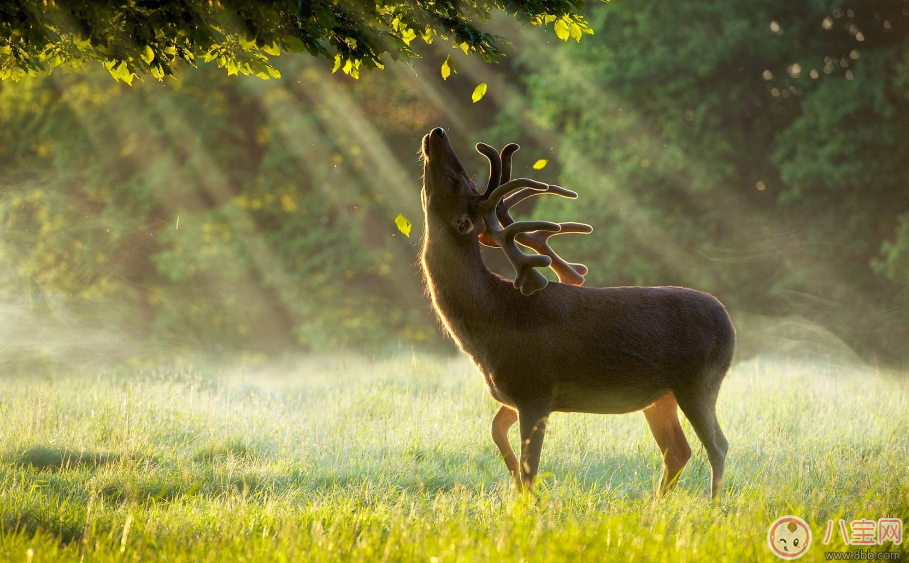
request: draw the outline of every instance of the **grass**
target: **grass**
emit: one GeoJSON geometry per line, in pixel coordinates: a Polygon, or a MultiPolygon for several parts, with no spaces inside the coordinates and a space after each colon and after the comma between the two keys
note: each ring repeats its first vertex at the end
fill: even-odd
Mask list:
{"type": "MultiPolygon", "coordinates": [[[[487,430],[496,407],[483,389],[481,378],[465,360],[420,357],[377,361],[343,360],[304,363],[281,374],[237,375],[176,370],[82,376],[76,374],[0,379],[0,560],[19,561],[456,561],[774,561],[766,545],[767,525],[779,516],[793,513],[808,520],[816,538],[804,561],[824,560],[824,549],[847,550],[837,538],[829,548],[820,544],[827,520],[900,517],[909,524],[909,377],[886,378],[872,371],[785,360],[752,360],[735,365],[720,395],[719,414],[731,445],[724,498],[717,505],[708,501],[709,465],[688,424],[683,422],[695,453],[673,497],[660,503],[653,498],[661,460],[641,414],[606,416],[554,414],[546,437],[538,499],[515,495],[487,430]]],[[[907,551],[908,537],[901,545],[876,548],[907,551]]]]}

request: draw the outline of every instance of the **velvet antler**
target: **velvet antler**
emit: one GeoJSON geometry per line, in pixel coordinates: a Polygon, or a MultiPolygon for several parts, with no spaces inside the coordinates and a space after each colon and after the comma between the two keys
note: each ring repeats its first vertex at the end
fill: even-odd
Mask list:
{"type": "Polygon", "coordinates": [[[574,199],[578,193],[560,187],[526,179],[510,180],[513,154],[520,146],[512,142],[503,148],[500,155],[489,145],[480,142],[476,149],[490,160],[490,178],[483,196],[482,215],[486,228],[479,235],[480,242],[489,247],[503,246],[497,238],[502,238],[497,231],[506,232],[512,225],[523,225],[513,231],[512,240],[533,250],[540,255],[549,259],[545,265],[542,261],[534,262],[535,266],[526,266],[527,262],[514,255],[515,251],[526,257],[516,246],[512,249],[502,248],[516,269],[515,287],[520,287],[525,296],[545,287],[549,281],[532,267],[549,266],[558,276],[560,282],[578,286],[583,285],[588,269],[582,264],[567,263],[549,245],[548,239],[556,234],[567,233],[589,234],[593,230],[591,226],[583,223],[515,222],[508,209],[532,196],[547,193],[574,199]],[[529,229],[525,226],[529,224],[545,224],[546,228],[529,229]],[[496,171],[500,174],[498,182],[494,181],[496,171]]]}
{"type": "Polygon", "coordinates": [[[515,190],[527,187],[537,190],[546,190],[549,185],[528,179],[520,178],[505,183],[496,187],[485,201],[481,203],[478,211],[485,224],[485,232],[494,243],[502,249],[515,270],[514,286],[520,289],[523,295],[529,295],[548,286],[548,279],[534,268],[552,265],[552,259],[544,255],[529,255],[520,250],[514,239],[519,235],[541,231],[553,233],[562,229],[558,224],[545,221],[529,221],[513,222],[503,228],[496,216],[496,208],[505,196],[515,190]]]}

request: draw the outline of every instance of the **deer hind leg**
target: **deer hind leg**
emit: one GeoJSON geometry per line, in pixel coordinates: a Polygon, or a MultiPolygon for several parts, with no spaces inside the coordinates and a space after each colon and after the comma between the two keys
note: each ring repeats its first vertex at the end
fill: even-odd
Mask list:
{"type": "Polygon", "coordinates": [[[701,393],[695,393],[687,392],[683,394],[677,393],[678,403],[681,409],[691,424],[705,448],[712,470],[711,494],[716,499],[721,493],[726,454],[728,450],[728,443],[719,425],[716,415],[716,402],[718,389],[714,390],[706,390],[701,393]]]}
{"type": "Polygon", "coordinates": [[[660,496],[666,495],[674,489],[680,474],[691,456],[691,449],[679,421],[676,397],[670,392],[644,410],[644,414],[663,457],[663,469],[659,492],[660,496]]]}
{"type": "Polygon", "coordinates": [[[521,435],[521,451],[520,464],[521,482],[525,490],[531,490],[535,476],[537,475],[548,416],[550,415],[550,409],[539,407],[527,407],[518,409],[518,416],[521,435]]]}
{"type": "Polygon", "coordinates": [[[518,416],[517,412],[507,406],[502,406],[493,419],[491,430],[492,438],[501,453],[507,467],[517,486],[521,487],[521,480],[519,463],[512,449],[508,439],[508,430],[518,421],[518,416]]]}

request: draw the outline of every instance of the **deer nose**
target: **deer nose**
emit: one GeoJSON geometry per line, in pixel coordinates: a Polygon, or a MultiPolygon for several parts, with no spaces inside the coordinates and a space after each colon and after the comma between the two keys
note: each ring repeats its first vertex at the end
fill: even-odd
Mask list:
{"type": "Polygon", "coordinates": [[[445,138],[446,137],[446,133],[444,129],[440,127],[436,127],[438,128],[434,128],[430,133],[430,136],[437,136],[441,138],[445,138]]]}

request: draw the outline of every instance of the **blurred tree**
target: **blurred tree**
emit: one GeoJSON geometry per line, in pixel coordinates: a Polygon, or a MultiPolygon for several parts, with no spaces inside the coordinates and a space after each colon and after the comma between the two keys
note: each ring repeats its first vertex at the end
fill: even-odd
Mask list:
{"type": "Polygon", "coordinates": [[[42,3],[19,0],[0,2],[0,79],[18,79],[63,65],[78,66],[91,61],[102,62],[114,78],[131,84],[134,76],[149,74],[158,79],[173,73],[175,63],[181,61],[195,66],[197,59],[215,63],[230,74],[254,75],[267,80],[281,75],[269,60],[283,51],[325,57],[334,60],[334,67],[356,78],[360,68],[382,68],[382,55],[406,61],[416,56],[411,44],[418,37],[427,44],[439,37],[467,53],[474,52],[490,63],[501,55],[497,37],[477,29],[477,22],[486,22],[493,11],[505,11],[525,23],[551,26],[562,40],[592,32],[580,13],[586,0],[442,0],[430,2],[371,0],[259,1],[220,0],[213,2],[191,1],[130,0],[122,2],[98,2],[90,0],[52,0],[42,3]]]}
{"type": "Polygon", "coordinates": [[[530,93],[529,108],[503,108],[495,134],[505,140],[528,118],[559,140],[560,183],[582,193],[584,206],[539,197],[535,211],[540,217],[589,221],[598,228],[594,235],[557,242],[574,247],[563,253],[591,266],[590,284],[685,284],[716,292],[735,310],[775,314],[800,314],[823,324],[862,354],[888,360],[905,358],[909,329],[909,149],[909,11],[904,0],[780,2],[647,1],[631,0],[591,11],[590,19],[598,34],[588,41],[551,52],[526,43],[516,64],[530,93]]]}
{"type": "MultiPolygon", "coordinates": [[[[374,349],[400,342],[438,345],[434,321],[420,296],[420,279],[412,266],[417,240],[397,235],[392,218],[402,210],[417,219],[418,199],[413,188],[410,208],[390,185],[397,178],[375,173],[398,159],[416,164],[410,137],[401,154],[376,154],[346,121],[340,101],[356,106],[396,107],[400,114],[388,114],[382,133],[429,128],[432,116],[420,108],[415,91],[403,84],[369,88],[349,81],[328,79],[307,60],[281,66],[290,80],[276,82],[230,78],[213,68],[190,69],[177,81],[143,83],[127,89],[98,71],[39,77],[0,91],[0,302],[35,305],[81,327],[102,327],[142,343],[142,353],[209,351],[281,352],[287,350],[374,349]]],[[[133,350],[106,350],[108,355],[137,353],[133,350]]]]}
{"type": "MultiPolygon", "coordinates": [[[[905,360],[909,326],[909,88],[909,7],[899,0],[876,0],[858,5],[836,0],[799,3],[625,0],[590,12],[597,36],[555,49],[528,35],[511,66],[498,65],[483,103],[469,103],[477,79],[437,91],[428,79],[428,62],[415,61],[416,74],[397,67],[357,82],[326,74],[311,57],[282,57],[278,62],[284,81],[232,78],[212,65],[187,70],[176,80],[119,85],[102,68],[0,84],[0,299],[28,301],[62,317],[142,335],[168,353],[181,347],[238,350],[374,348],[396,343],[438,345],[438,333],[413,264],[418,240],[398,234],[392,219],[400,213],[419,224],[418,171],[414,154],[419,134],[440,123],[458,132],[456,142],[521,140],[517,174],[552,178],[581,193],[581,202],[533,197],[527,204],[539,218],[588,221],[597,228],[593,236],[555,239],[561,253],[591,266],[588,285],[683,284],[714,292],[737,314],[801,315],[828,327],[865,356],[905,360]],[[533,172],[530,163],[546,157],[547,168],[533,172]],[[485,134],[475,129],[496,122],[485,134]]],[[[482,177],[486,163],[458,147],[466,165],[482,177]]],[[[523,39],[514,22],[507,35],[523,39]]]]}

